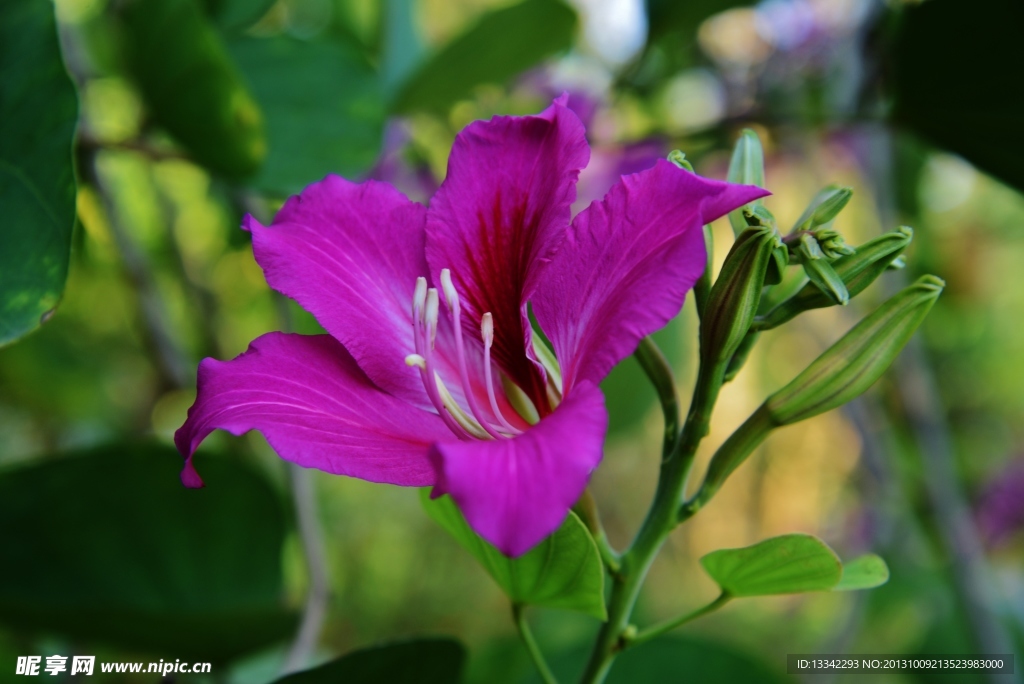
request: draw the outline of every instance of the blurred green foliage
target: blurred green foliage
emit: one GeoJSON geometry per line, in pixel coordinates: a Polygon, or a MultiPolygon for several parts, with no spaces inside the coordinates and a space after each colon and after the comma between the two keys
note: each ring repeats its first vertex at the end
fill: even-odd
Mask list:
{"type": "MultiPolygon", "coordinates": [[[[798,220],[805,198],[833,179],[857,190],[837,224],[858,245],[905,222],[919,231],[907,254],[910,271],[940,273],[949,285],[922,329],[958,461],[960,482],[975,503],[1024,451],[1024,329],[1018,323],[1024,304],[1024,198],[970,165],[1021,188],[1013,120],[1022,94],[1014,88],[1016,4],[1001,1],[968,16],[951,0],[932,0],[850,27],[823,22],[827,47],[793,48],[769,40],[770,7],[726,0],[647,2],[648,36],[632,61],[610,67],[584,38],[588,13],[557,0],[204,0],[57,0],[55,25],[48,0],[7,0],[0,9],[0,201],[0,345],[32,331],[60,299],[70,252],[67,294],[51,323],[0,353],[0,680],[18,654],[94,648],[109,660],[193,655],[218,662],[217,681],[259,684],[277,679],[309,583],[282,464],[259,437],[211,437],[204,492],[180,490],[170,439],[192,399],[195,366],[202,356],[232,357],[262,332],[286,327],[316,333],[316,321],[269,292],[238,223],[246,211],[266,220],[285,197],[327,173],[386,179],[420,200],[443,178],[448,149],[457,130],[473,118],[537,111],[563,90],[595,100],[589,124],[594,169],[618,164],[638,142],[680,147],[706,176],[725,177],[731,140],[748,124],[764,137],[769,208],[784,226],[798,220]],[[876,117],[891,100],[894,120],[922,139],[892,134],[876,117]],[[58,49],[77,87],[80,116],[58,49]],[[880,61],[892,66],[884,82],[875,80],[880,61]],[[968,160],[930,148],[923,138],[968,160]]],[[[873,547],[889,561],[893,579],[874,593],[754,599],[623,655],[609,681],[662,681],[683,670],[696,681],[791,681],[782,674],[785,652],[970,652],[976,647],[922,483],[922,466],[894,381],[888,380],[860,406],[776,434],[671,545],[654,569],[637,618],[647,623],[689,611],[715,595],[697,560],[707,552],[797,530],[818,533],[849,558],[873,547]]],[[[389,638],[449,634],[467,645],[466,681],[521,683],[536,676],[513,632],[503,591],[466,551],[427,516],[412,492],[317,474],[331,597],[316,663],[389,638]]],[[[603,384],[612,418],[606,458],[593,483],[612,542],[622,544],[637,527],[653,487],[661,425],[654,394],[633,358],[625,360],[603,384]]],[[[766,394],[784,385],[854,320],[837,308],[802,314],[787,330],[765,331],[743,370],[726,389],[711,439],[724,438],[766,394]]],[[[560,677],[579,670],[597,622],[584,614],[538,609],[530,618],[560,677]]],[[[439,678],[461,668],[462,650],[454,642],[414,642],[354,654],[302,676],[310,680],[437,656],[439,678]]],[[[986,547],[1007,603],[1003,617],[1019,634],[1023,539],[1019,533],[986,547]]],[[[689,307],[656,336],[685,391],[692,382],[697,317],[689,307]]],[[[899,286],[901,274],[885,273],[863,297],[869,304],[899,286]]],[[[715,227],[718,266],[732,238],[725,222],[715,227]]],[[[823,16],[842,16],[843,3],[823,3],[823,16]]],[[[941,683],[940,675],[887,679],[941,683]]]]}

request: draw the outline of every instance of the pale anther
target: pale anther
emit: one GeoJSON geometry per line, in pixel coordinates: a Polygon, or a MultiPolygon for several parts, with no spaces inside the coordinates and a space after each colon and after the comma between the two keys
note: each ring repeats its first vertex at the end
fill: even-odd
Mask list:
{"type": "Polygon", "coordinates": [[[425,277],[418,277],[416,281],[413,300],[413,311],[414,321],[418,318],[419,314],[424,308],[427,292],[427,281],[425,277]]]}
{"type": "Polygon", "coordinates": [[[439,302],[438,293],[436,288],[429,288],[427,291],[425,309],[425,320],[428,330],[428,342],[432,350],[436,337],[439,312],[439,302]]]}
{"type": "Polygon", "coordinates": [[[405,357],[405,362],[408,366],[420,368],[422,370],[426,370],[426,361],[423,356],[416,354],[411,354],[405,357]]]}
{"type": "Polygon", "coordinates": [[[481,321],[481,331],[483,340],[486,346],[490,347],[493,343],[494,328],[493,323],[493,318],[492,313],[488,312],[483,314],[481,321]]]}
{"type": "Polygon", "coordinates": [[[441,270],[440,279],[446,301],[450,309],[454,309],[459,303],[458,295],[452,282],[450,269],[445,268],[441,270]]]}

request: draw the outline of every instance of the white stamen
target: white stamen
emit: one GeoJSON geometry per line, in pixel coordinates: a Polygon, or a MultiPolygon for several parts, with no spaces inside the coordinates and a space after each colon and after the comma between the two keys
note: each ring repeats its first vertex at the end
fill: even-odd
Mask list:
{"type": "Polygon", "coordinates": [[[427,341],[431,350],[434,348],[436,337],[438,323],[439,307],[439,302],[438,293],[436,288],[429,288],[426,295],[425,316],[425,320],[427,328],[427,341]]]}
{"type": "Polygon", "coordinates": [[[483,314],[481,321],[481,329],[482,337],[486,347],[492,346],[493,342],[494,327],[493,324],[493,318],[492,313],[488,312],[483,314]]]}
{"type": "Polygon", "coordinates": [[[405,357],[405,362],[408,366],[412,367],[416,367],[422,370],[426,370],[426,362],[423,356],[416,354],[411,354],[405,357]]]}
{"type": "Polygon", "coordinates": [[[490,359],[490,351],[493,344],[493,315],[489,311],[481,317],[481,331],[484,344],[484,357],[483,368],[485,375],[485,384],[491,409],[501,426],[514,435],[521,434],[520,430],[511,425],[504,417],[498,405],[494,389],[490,359]]]}
{"type": "Polygon", "coordinates": [[[455,421],[465,430],[473,436],[479,439],[487,439],[496,438],[498,434],[492,435],[481,426],[479,422],[465,412],[457,403],[438,376],[436,379],[439,393],[444,406],[455,421]]]}
{"type": "Polygon", "coordinates": [[[418,277],[416,281],[413,300],[413,314],[414,322],[418,320],[420,313],[423,309],[425,303],[427,291],[427,281],[425,277],[418,277]]]}
{"type": "Polygon", "coordinates": [[[459,298],[452,281],[450,269],[445,268],[441,270],[440,277],[442,287],[448,307],[453,310],[459,306],[459,298]]]}

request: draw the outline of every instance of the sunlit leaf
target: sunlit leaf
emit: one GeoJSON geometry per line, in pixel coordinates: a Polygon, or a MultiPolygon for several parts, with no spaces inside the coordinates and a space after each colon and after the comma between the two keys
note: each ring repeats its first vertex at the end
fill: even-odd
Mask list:
{"type": "Polygon", "coordinates": [[[395,99],[394,109],[400,113],[422,110],[444,111],[453,103],[469,95],[475,86],[488,83],[500,84],[528,69],[547,57],[572,46],[577,18],[572,9],[560,0],[525,0],[518,4],[491,12],[483,16],[477,24],[445,46],[411,75],[395,99]]]}
{"type": "Polygon", "coordinates": [[[269,150],[264,166],[253,182],[258,189],[281,194],[294,193],[330,173],[337,173],[354,179],[372,167],[380,151],[385,109],[381,87],[372,69],[356,49],[339,41],[306,41],[285,37],[270,38],[238,38],[228,46],[259,101],[265,116],[269,150]]]}
{"type": "Polygon", "coordinates": [[[287,526],[283,505],[273,488],[256,471],[225,459],[207,456],[204,463],[205,490],[187,490],[177,477],[183,460],[171,447],[149,444],[107,446],[0,472],[0,540],[4,561],[0,566],[0,623],[22,634],[34,629],[59,633],[73,639],[102,643],[173,657],[221,661],[290,636],[294,632],[295,618],[282,604],[281,553],[287,526]]]}
{"type": "Polygon", "coordinates": [[[812,536],[804,534],[790,534],[768,539],[748,547],[715,551],[700,558],[703,567],[725,593],[735,597],[745,597],[829,590],[836,586],[842,575],[842,564],[834,552],[823,542],[812,536]]]}
{"type": "Polygon", "coordinates": [[[342,657],[310,670],[299,672],[279,679],[275,684],[458,684],[461,680],[461,674],[465,658],[465,650],[459,642],[445,638],[429,638],[370,647],[349,653],[342,657]]]}
{"type": "Polygon", "coordinates": [[[153,118],[178,140],[192,158],[215,172],[234,177],[246,177],[258,169],[266,154],[262,114],[229,56],[220,37],[196,0],[133,0],[127,3],[122,14],[126,63],[153,118]]]}
{"type": "Polygon", "coordinates": [[[429,499],[429,490],[425,489],[421,492],[423,504],[430,516],[437,522],[480,562],[513,602],[580,611],[601,619],[607,617],[604,602],[604,569],[595,544],[584,525],[574,513],[570,512],[566,520],[558,530],[526,554],[515,559],[508,558],[472,530],[449,495],[433,500],[429,499]]]}
{"type": "Polygon", "coordinates": [[[875,588],[886,583],[889,578],[889,568],[882,558],[874,554],[866,554],[843,564],[842,578],[832,590],[837,591],[845,591],[875,588]]]}
{"type": "Polygon", "coordinates": [[[77,97],[61,58],[55,26],[53,4],[44,0],[5,0],[0,5],[0,183],[0,205],[3,211],[3,225],[0,229],[0,347],[39,327],[59,303],[66,279],[75,214],[75,183],[72,159],[72,147],[77,116],[77,97]]]}

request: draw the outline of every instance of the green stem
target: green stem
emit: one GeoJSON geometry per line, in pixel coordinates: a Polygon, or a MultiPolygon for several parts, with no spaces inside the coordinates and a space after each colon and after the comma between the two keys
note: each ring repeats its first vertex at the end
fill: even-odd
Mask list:
{"type": "Polygon", "coordinates": [[[680,502],[698,445],[708,431],[711,413],[722,382],[724,363],[709,369],[702,363],[687,419],[680,435],[672,426],[678,424],[678,402],[667,363],[656,363],[658,357],[651,353],[656,347],[652,341],[644,340],[636,355],[658,391],[666,418],[664,453],[656,493],[648,514],[631,547],[623,554],[621,574],[614,577],[608,608],[609,617],[599,633],[582,679],[581,684],[599,684],[604,681],[615,657],[626,646],[623,637],[640,591],[651,565],[668,536],[677,524],[680,502]]]}
{"type": "Polygon", "coordinates": [[[698,316],[702,319],[710,293],[712,285],[713,253],[713,234],[710,225],[704,225],[703,230],[707,255],[705,269],[701,276],[695,284],[693,289],[694,293],[698,316]]]}
{"type": "Polygon", "coordinates": [[[641,631],[637,636],[625,643],[627,647],[638,645],[658,637],[675,629],[687,623],[717,610],[730,601],[733,597],[723,592],[720,596],[710,603],[692,612],[679,617],[668,620],[641,631]]]}
{"type": "Polygon", "coordinates": [[[589,530],[599,552],[600,557],[611,574],[615,575],[621,571],[621,555],[611,545],[603,528],[596,502],[588,487],[574,506],[573,510],[589,530]]]}
{"type": "Polygon", "coordinates": [[[514,603],[512,606],[514,621],[519,632],[520,636],[531,656],[545,684],[558,684],[557,680],[551,671],[533,636],[526,620],[522,604],[514,603]]]}
{"type": "Polygon", "coordinates": [[[662,407],[665,425],[664,436],[663,459],[669,458],[677,440],[679,428],[679,398],[670,364],[655,342],[649,337],[643,337],[640,342],[636,351],[635,356],[654,387],[662,407]]]}

